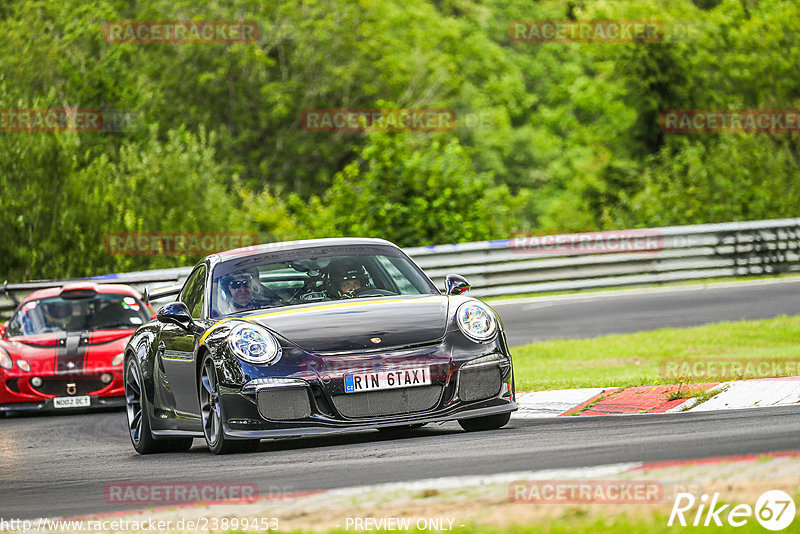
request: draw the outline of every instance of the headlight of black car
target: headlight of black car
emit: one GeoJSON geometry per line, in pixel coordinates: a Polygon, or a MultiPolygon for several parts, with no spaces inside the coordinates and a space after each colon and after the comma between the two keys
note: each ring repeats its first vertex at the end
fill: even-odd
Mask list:
{"type": "Polygon", "coordinates": [[[497,320],[493,312],[485,306],[478,302],[466,302],[459,307],[456,314],[458,326],[467,337],[473,340],[481,342],[491,340],[497,332],[498,326],[497,320]]]}
{"type": "Polygon", "coordinates": [[[280,345],[272,334],[262,327],[248,323],[236,325],[228,335],[228,344],[232,353],[240,359],[251,364],[266,365],[273,364],[280,360],[282,352],[280,345]]]}

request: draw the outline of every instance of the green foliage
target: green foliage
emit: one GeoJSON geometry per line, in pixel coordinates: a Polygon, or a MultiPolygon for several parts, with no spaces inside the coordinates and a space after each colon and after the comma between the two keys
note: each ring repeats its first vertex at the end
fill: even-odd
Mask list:
{"type": "Polygon", "coordinates": [[[341,235],[380,236],[408,246],[507,237],[514,231],[562,232],[794,216],[800,196],[797,180],[800,134],[670,134],[659,129],[658,116],[665,109],[796,109],[800,85],[795,58],[800,54],[800,4],[779,0],[663,1],[395,0],[339,2],[332,0],[205,0],[150,0],[131,3],[118,0],[7,0],[0,5],[0,108],[85,108],[129,112],[138,120],[117,132],[0,132],[0,225],[0,278],[56,277],[192,263],[193,257],[111,256],[101,247],[106,232],[187,230],[254,231],[265,241],[341,235]],[[302,111],[317,108],[442,108],[456,111],[455,129],[433,133],[308,132],[299,124],[302,111]],[[103,24],[111,20],[254,20],[261,30],[257,42],[227,45],[193,44],[111,44],[104,39],[103,24]],[[513,43],[508,32],[511,20],[583,20],[616,19],[663,21],[668,38],[662,43],[513,43]]]}
{"type": "Polygon", "coordinates": [[[103,154],[84,166],[79,165],[76,154],[80,152],[80,137],[74,133],[39,133],[32,135],[0,136],[0,149],[16,157],[0,159],[0,183],[2,190],[16,193],[4,196],[5,209],[0,212],[0,223],[4,229],[2,260],[6,268],[27,278],[51,272],[64,276],[82,276],[117,270],[172,266],[177,262],[191,262],[198,258],[110,255],[105,245],[105,234],[112,232],[182,231],[192,232],[247,229],[235,220],[233,200],[220,184],[224,180],[209,143],[213,142],[202,130],[196,135],[183,131],[170,131],[164,144],[156,140],[157,130],[153,127],[148,141],[142,144],[123,143],[114,162],[103,154]]]}
{"type": "Polygon", "coordinates": [[[428,245],[442,243],[482,240],[511,234],[526,200],[524,194],[512,196],[507,186],[494,186],[490,175],[476,173],[466,152],[455,140],[425,139],[403,134],[374,134],[369,140],[356,161],[350,163],[338,174],[322,200],[312,198],[312,209],[305,218],[306,225],[317,235],[383,237],[402,246],[428,245]]]}
{"type": "MultiPolygon", "coordinates": [[[[115,217],[97,222],[83,230],[83,235],[95,234],[90,243],[103,247],[103,235],[112,232],[145,232],[158,231],[181,232],[227,232],[249,230],[236,216],[235,200],[227,191],[223,184],[232,181],[226,170],[215,160],[214,135],[207,135],[202,127],[196,135],[181,129],[168,131],[164,142],[158,141],[158,129],[154,126],[149,129],[147,140],[141,143],[123,143],[114,162],[104,156],[94,159],[92,164],[81,170],[79,181],[105,190],[107,196],[97,204],[108,206],[115,217]]],[[[197,258],[157,256],[153,259],[141,256],[116,256],[111,264],[117,270],[132,270],[153,265],[163,267],[194,262],[197,258]]]]}

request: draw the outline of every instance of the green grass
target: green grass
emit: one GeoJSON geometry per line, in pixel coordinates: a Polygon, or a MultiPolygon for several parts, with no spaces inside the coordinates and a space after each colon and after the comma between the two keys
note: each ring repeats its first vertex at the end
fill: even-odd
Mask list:
{"type": "MultiPolygon", "coordinates": [[[[468,525],[464,528],[453,529],[460,534],[611,534],[616,533],[633,534],[721,532],[752,533],[768,532],[752,517],[747,517],[747,523],[741,527],[733,527],[724,522],[722,527],[716,526],[703,527],[702,523],[705,519],[705,513],[698,527],[690,526],[695,517],[687,518],[687,527],[682,527],[677,522],[668,528],[669,512],[660,511],[656,512],[648,511],[646,506],[641,506],[636,518],[623,514],[616,514],[605,516],[587,513],[585,508],[568,508],[560,518],[543,523],[523,525],[513,525],[502,528],[497,528],[468,525]]],[[[721,521],[727,519],[727,514],[719,516],[721,521]]],[[[791,525],[785,532],[791,530],[791,525]]]]}
{"type": "MultiPolygon", "coordinates": [[[[686,513],[687,527],[682,527],[676,520],[672,527],[667,526],[671,508],[653,509],[641,504],[636,511],[615,511],[604,515],[602,508],[581,506],[568,506],[555,517],[528,524],[516,524],[500,527],[483,526],[470,523],[463,527],[454,525],[453,532],[460,534],[578,534],[619,533],[630,534],[734,532],[739,534],[768,532],[759,524],[754,516],[746,517],[746,524],[740,527],[733,527],[727,523],[729,508],[719,515],[722,526],[702,526],[705,516],[704,512],[698,527],[692,526],[696,509],[686,513]]],[[[327,531],[327,534],[344,534],[355,530],[336,529],[327,531]]],[[[397,532],[433,532],[413,529],[397,532]]],[[[782,532],[792,532],[794,523],[782,532]]],[[[312,531],[291,531],[300,534],[312,531]]]]}
{"type": "Polygon", "coordinates": [[[666,360],[700,359],[781,360],[800,362],[800,317],[781,317],[776,319],[722,323],[685,329],[665,329],[631,334],[604,336],[590,339],[545,341],[519,347],[512,348],[517,391],[611,386],[625,387],[679,382],[662,379],[658,364],[666,360]]]}
{"type": "MultiPolygon", "coordinates": [[[[700,388],[684,388],[680,387],[675,391],[671,391],[667,396],[667,400],[673,400],[695,398],[702,399],[706,397],[710,398],[707,390],[700,388]]],[[[684,384],[679,385],[683,386],[684,384]]]]}

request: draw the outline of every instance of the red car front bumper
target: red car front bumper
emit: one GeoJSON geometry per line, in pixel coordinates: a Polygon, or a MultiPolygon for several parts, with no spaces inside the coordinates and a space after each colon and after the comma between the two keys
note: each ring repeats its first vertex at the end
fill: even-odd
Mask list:
{"type": "Polygon", "coordinates": [[[3,371],[0,375],[0,412],[58,410],[65,402],[54,401],[53,399],[76,398],[81,407],[121,406],[125,404],[122,369],[114,368],[82,373],[39,374],[3,371]],[[42,382],[34,386],[34,377],[42,382]]]}

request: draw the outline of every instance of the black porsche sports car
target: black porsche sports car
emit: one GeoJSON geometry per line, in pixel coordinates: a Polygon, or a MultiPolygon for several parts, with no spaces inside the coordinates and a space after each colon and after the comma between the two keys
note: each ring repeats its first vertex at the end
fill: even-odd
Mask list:
{"type": "Polygon", "coordinates": [[[203,437],[214,454],[254,449],[262,438],[311,435],[360,429],[397,429],[456,419],[466,431],[502,428],[516,409],[512,361],[499,318],[488,305],[463,295],[470,287],[461,276],[447,275],[445,295],[400,248],[384,240],[344,238],[277,243],[213,254],[200,261],[182,286],[164,289],[146,296],[149,300],[178,295],[177,300],[159,309],[156,319],[139,327],[125,349],[124,377],[128,424],[133,445],[138,453],[189,449],[193,437],[203,437]]]}

